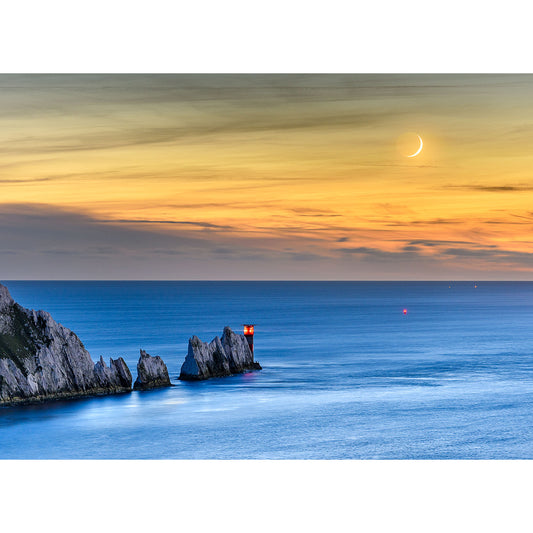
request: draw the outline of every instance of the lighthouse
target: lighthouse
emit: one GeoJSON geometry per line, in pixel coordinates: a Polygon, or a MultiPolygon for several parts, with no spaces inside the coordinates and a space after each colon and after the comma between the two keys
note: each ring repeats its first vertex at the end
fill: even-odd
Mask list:
{"type": "Polygon", "coordinates": [[[248,343],[253,358],[254,350],[253,340],[254,336],[254,328],[255,324],[243,324],[244,330],[244,335],[248,343]]]}

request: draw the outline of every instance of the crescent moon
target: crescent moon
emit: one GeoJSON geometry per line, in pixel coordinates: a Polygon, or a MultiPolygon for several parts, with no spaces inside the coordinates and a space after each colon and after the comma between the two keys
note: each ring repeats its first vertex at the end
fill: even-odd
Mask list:
{"type": "Polygon", "coordinates": [[[417,156],[421,151],[423,147],[423,143],[422,139],[418,134],[417,136],[419,140],[420,144],[420,145],[417,151],[416,152],[412,154],[407,156],[409,158],[417,156]]]}

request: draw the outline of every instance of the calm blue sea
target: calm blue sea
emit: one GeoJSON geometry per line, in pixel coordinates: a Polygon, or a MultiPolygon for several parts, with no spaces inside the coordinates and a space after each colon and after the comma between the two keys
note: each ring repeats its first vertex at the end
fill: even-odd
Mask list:
{"type": "Polygon", "coordinates": [[[165,359],[175,387],[155,391],[0,409],[0,459],[521,459],[533,459],[533,283],[467,282],[40,282],[7,281],[12,296],[25,307],[48,310],[56,320],[76,332],[94,358],[123,356],[135,376],[140,347],[165,359]],[[209,342],[226,324],[240,332],[242,323],[256,323],[255,354],[264,371],[195,383],[178,382],[177,377],[192,333],[209,342]]]}

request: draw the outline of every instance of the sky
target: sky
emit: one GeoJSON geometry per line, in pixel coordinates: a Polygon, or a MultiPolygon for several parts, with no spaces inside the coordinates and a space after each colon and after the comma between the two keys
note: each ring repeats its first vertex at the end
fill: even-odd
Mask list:
{"type": "Polygon", "coordinates": [[[4,75],[0,75],[0,246],[2,279],[245,279],[332,280],[533,280],[533,129],[533,75],[372,74],[276,75],[239,74],[171,75],[4,75]],[[424,147],[416,157],[406,157],[419,149],[419,135],[424,147]]]}

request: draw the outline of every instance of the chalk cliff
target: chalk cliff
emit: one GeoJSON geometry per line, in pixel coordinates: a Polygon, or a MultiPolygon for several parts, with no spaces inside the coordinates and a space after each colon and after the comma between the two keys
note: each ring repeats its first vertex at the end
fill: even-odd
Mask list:
{"type": "Polygon", "coordinates": [[[170,380],[167,368],[162,359],[158,356],[151,356],[141,349],[140,352],[140,358],[137,366],[138,376],[134,384],[134,389],[139,390],[144,390],[162,387],[166,387],[171,386],[170,380]]]}
{"type": "Polygon", "coordinates": [[[55,321],[48,312],[25,309],[13,300],[6,287],[0,284],[0,405],[23,403],[29,401],[75,397],[84,395],[107,394],[131,391],[132,376],[123,358],[111,359],[109,368],[102,358],[95,364],[80,340],[74,333],[55,321]]]}
{"type": "Polygon", "coordinates": [[[261,366],[253,360],[253,356],[244,335],[235,334],[229,327],[225,327],[222,338],[216,337],[209,343],[204,343],[196,335],[189,339],[188,353],[181,368],[179,380],[201,380],[216,377],[227,376],[252,370],[261,370],[261,366]]]}

